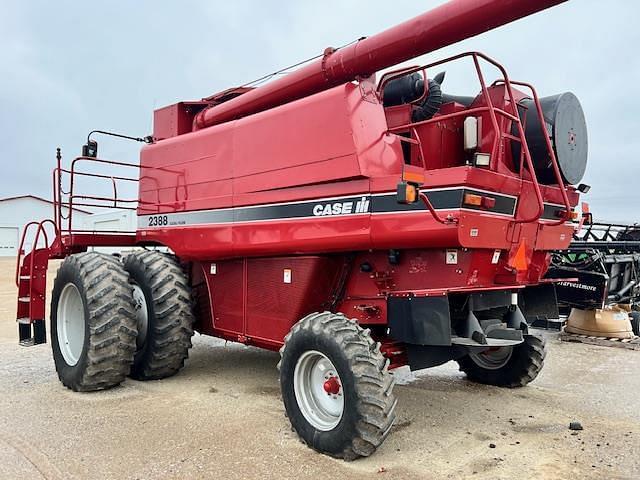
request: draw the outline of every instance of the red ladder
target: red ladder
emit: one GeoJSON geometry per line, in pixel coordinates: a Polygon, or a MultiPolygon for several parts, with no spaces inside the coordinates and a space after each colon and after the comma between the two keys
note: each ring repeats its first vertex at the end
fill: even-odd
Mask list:
{"type": "Polygon", "coordinates": [[[46,283],[48,262],[51,255],[51,251],[47,234],[45,227],[47,223],[52,223],[57,238],[57,230],[52,220],[45,220],[40,222],[30,222],[24,227],[20,244],[16,268],[16,284],[18,288],[17,317],[20,345],[29,346],[46,343],[46,327],[45,320],[46,298],[46,283]],[[25,240],[32,226],[37,226],[32,251],[23,257],[25,240]],[[39,242],[42,237],[45,246],[39,248],[39,242]]]}

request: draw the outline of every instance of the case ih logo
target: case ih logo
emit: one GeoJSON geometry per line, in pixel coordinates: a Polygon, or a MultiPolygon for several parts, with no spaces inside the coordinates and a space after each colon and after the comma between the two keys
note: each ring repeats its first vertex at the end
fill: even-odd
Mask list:
{"type": "Polygon", "coordinates": [[[316,204],[313,208],[313,216],[332,216],[353,214],[362,213],[366,213],[369,211],[370,201],[367,197],[363,197],[356,202],[352,201],[344,201],[324,203],[316,204]]]}

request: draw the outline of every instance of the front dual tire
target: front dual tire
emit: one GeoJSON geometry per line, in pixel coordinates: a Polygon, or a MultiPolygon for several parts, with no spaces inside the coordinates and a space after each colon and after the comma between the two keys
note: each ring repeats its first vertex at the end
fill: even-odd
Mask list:
{"type": "Polygon", "coordinates": [[[129,372],[136,349],[136,329],[135,310],[129,278],[117,258],[93,252],[86,252],[68,257],[61,266],[56,277],[52,293],[51,316],[52,345],[54,362],[60,381],[67,387],[75,391],[91,391],[109,388],[122,382],[129,372]]]}
{"type": "Polygon", "coordinates": [[[52,345],[55,367],[61,382],[70,389],[77,391],[92,391],[110,388],[119,384],[129,375],[140,380],[164,378],[176,373],[183,365],[191,345],[194,319],[187,278],[175,259],[159,252],[141,251],[128,255],[123,264],[116,257],[94,252],[86,252],[67,257],[58,271],[52,293],[51,316],[52,345]]]}
{"type": "Polygon", "coordinates": [[[175,258],[159,252],[146,250],[133,253],[124,258],[123,267],[128,274],[133,290],[132,294],[136,304],[138,332],[137,341],[137,348],[131,368],[131,377],[140,380],[162,379],[176,374],[183,366],[192,345],[191,341],[194,331],[193,327],[195,320],[188,278],[175,258]]]}

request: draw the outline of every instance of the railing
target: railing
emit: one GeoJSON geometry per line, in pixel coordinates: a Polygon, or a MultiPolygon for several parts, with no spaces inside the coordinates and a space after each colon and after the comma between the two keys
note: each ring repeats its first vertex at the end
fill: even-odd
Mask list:
{"type": "MultiPolygon", "coordinates": [[[[126,210],[135,211],[139,203],[139,198],[118,198],[118,182],[139,183],[138,173],[141,167],[137,164],[81,156],[73,159],[68,169],[62,167],[60,151],[57,152],[57,165],[52,174],[53,188],[54,222],[58,232],[62,235],[68,235],[85,231],[74,227],[73,220],[74,211],[79,207],[88,207],[92,208],[126,210]],[[109,196],[92,195],[76,192],[76,181],[77,177],[92,178],[110,181],[113,195],[109,196]],[[77,166],[81,162],[112,166],[127,169],[136,168],[136,176],[108,175],[78,170],[77,166]],[[63,175],[68,175],[68,190],[63,189],[63,175]]],[[[101,231],[101,233],[124,233],[120,231],[101,231]]]]}
{"type": "MultiPolygon", "coordinates": [[[[31,251],[35,251],[38,247],[40,240],[40,236],[42,233],[44,240],[44,248],[48,248],[51,247],[46,229],[46,225],[51,224],[54,230],[54,238],[58,237],[59,231],[54,221],[50,219],[47,219],[42,221],[34,221],[30,222],[24,226],[22,233],[18,251],[15,275],[15,280],[16,286],[19,286],[20,273],[20,269],[24,252],[25,241],[28,237],[27,236],[33,226],[36,226],[36,231],[31,251]]],[[[31,255],[29,273],[31,279],[33,278],[34,262],[35,255],[31,255]]]]}
{"type": "MultiPolygon", "coordinates": [[[[443,64],[452,62],[467,57],[471,57],[478,77],[485,106],[466,109],[462,111],[443,115],[438,115],[429,119],[389,128],[388,132],[393,134],[410,131],[415,135],[417,139],[410,139],[398,135],[399,140],[420,144],[416,127],[439,122],[453,118],[463,117],[484,113],[488,113],[493,129],[493,140],[491,150],[491,162],[496,162],[498,158],[497,153],[504,138],[521,143],[519,175],[522,180],[525,164],[530,176],[537,202],[537,209],[534,215],[524,218],[517,218],[513,220],[517,223],[528,223],[538,221],[544,212],[544,199],[530,153],[522,123],[518,115],[518,105],[513,94],[512,84],[526,87],[531,91],[543,132],[546,132],[542,110],[537,93],[531,84],[510,80],[504,67],[490,57],[478,52],[465,52],[427,65],[406,68],[393,72],[389,72],[382,77],[378,87],[378,92],[381,97],[385,85],[392,80],[416,72],[422,72],[426,82],[426,70],[443,64]],[[503,83],[507,91],[510,106],[515,115],[493,105],[482,71],[479,58],[497,68],[500,72],[503,78],[493,83],[492,86],[503,83]],[[518,130],[518,136],[512,135],[502,131],[499,126],[498,121],[499,116],[503,117],[514,122],[518,130]]],[[[567,192],[549,136],[545,135],[546,145],[554,172],[566,211],[562,218],[551,225],[562,224],[569,218],[572,208],[568,198],[567,192]]],[[[437,221],[445,223],[442,219],[434,215],[437,221]]],[[[426,95],[427,90],[425,85],[425,92],[421,98],[426,95]]],[[[428,208],[433,213],[433,208],[428,208]]]]}
{"type": "MultiPolygon", "coordinates": [[[[88,162],[119,167],[140,169],[139,165],[125,162],[106,160],[89,157],[77,157],[71,163],[70,168],[63,168],[60,150],[58,148],[56,157],[57,163],[52,173],[53,213],[53,218],[40,221],[32,221],[24,226],[19,245],[15,276],[15,282],[19,287],[20,271],[24,256],[27,239],[33,238],[31,249],[32,252],[39,248],[54,249],[50,254],[59,255],[64,253],[64,249],[73,247],[72,241],[67,244],[63,242],[62,237],[78,233],[86,233],[95,234],[95,230],[87,230],[80,228],[74,228],[73,215],[78,207],[85,207],[122,210],[135,210],[140,202],[137,198],[133,199],[119,198],[118,182],[138,182],[140,178],[117,175],[108,175],[77,170],[77,164],[81,162],[88,162]],[[113,192],[112,197],[76,193],[76,177],[90,177],[109,181],[113,192]],[[63,175],[68,175],[68,189],[63,188],[63,175]],[[49,235],[54,235],[52,240],[49,235]]],[[[109,235],[130,233],[132,232],[101,230],[100,234],[109,235]]],[[[33,278],[35,256],[30,256],[29,275],[33,278]]],[[[98,246],[100,241],[95,241],[98,246]]]]}

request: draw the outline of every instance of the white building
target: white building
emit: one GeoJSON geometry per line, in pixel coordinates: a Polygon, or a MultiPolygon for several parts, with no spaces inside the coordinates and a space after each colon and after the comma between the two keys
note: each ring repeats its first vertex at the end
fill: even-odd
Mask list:
{"type": "MultiPolygon", "coordinates": [[[[31,195],[18,196],[0,199],[0,257],[16,257],[24,226],[31,221],[40,221],[46,219],[53,219],[53,203],[43,198],[31,195]]],[[[101,209],[94,213],[74,207],[73,212],[73,229],[91,232],[107,231],[114,232],[136,232],[136,218],[135,211],[116,209],[101,209]]],[[[27,253],[31,251],[36,229],[33,226],[31,232],[25,239],[24,251],[27,253]]],[[[98,250],[110,253],[121,249],[115,248],[99,248],[98,250]]],[[[63,207],[63,216],[68,218],[68,207],[63,207]]],[[[47,232],[51,232],[52,228],[47,228],[47,232]]],[[[50,242],[54,239],[49,237],[50,242]]]]}
{"type": "MultiPolygon", "coordinates": [[[[19,196],[0,199],[0,257],[16,257],[19,245],[24,225],[32,221],[40,221],[46,219],[53,219],[53,203],[43,198],[32,195],[19,196]]],[[[91,213],[83,210],[74,208],[74,224],[84,223],[91,213]]],[[[28,238],[24,246],[25,252],[29,252],[32,247],[31,242],[34,238],[28,238]]],[[[68,216],[68,209],[63,208],[63,215],[68,216]]],[[[35,228],[31,231],[35,234],[35,228]]]]}

